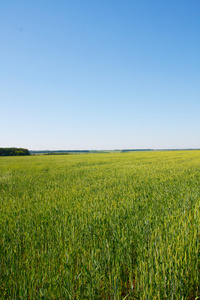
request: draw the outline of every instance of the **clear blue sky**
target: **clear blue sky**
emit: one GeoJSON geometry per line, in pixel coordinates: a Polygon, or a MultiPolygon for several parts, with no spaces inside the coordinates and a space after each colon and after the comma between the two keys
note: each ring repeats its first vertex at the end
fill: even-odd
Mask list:
{"type": "Polygon", "coordinates": [[[200,148],[200,0],[123,0],[69,0],[7,0],[0,3],[0,147],[23,147],[31,149],[100,149],[145,148],[200,148]]]}

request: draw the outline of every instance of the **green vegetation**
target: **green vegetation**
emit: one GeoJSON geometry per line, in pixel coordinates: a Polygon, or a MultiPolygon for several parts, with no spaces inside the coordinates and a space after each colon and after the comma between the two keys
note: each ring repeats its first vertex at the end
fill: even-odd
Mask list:
{"type": "Polygon", "coordinates": [[[200,151],[178,151],[176,152],[146,152],[91,154],[60,156],[2,157],[0,166],[1,202],[0,218],[1,224],[0,240],[1,270],[0,283],[1,299],[134,299],[194,299],[200,295],[200,243],[200,151]]]}
{"type": "Polygon", "coordinates": [[[16,148],[12,147],[14,148],[0,148],[0,156],[15,156],[30,155],[29,151],[28,149],[20,148],[16,148]]]}

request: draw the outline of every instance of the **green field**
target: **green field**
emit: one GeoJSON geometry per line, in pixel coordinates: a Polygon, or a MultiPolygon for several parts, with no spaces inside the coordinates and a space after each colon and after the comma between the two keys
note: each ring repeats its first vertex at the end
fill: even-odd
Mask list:
{"type": "Polygon", "coordinates": [[[0,235],[1,277],[0,275],[1,299],[141,299],[196,299],[200,294],[200,151],[191,151],[153,152],[87,154],[76,155],[56,156],[0,157],[0,193],[1,197],[0,212],[1,230],[0,235]]]}

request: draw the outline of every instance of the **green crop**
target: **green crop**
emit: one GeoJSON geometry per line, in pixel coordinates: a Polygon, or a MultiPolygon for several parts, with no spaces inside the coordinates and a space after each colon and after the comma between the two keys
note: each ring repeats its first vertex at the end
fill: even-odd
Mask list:
{"type": "Polygon", "coordinates": [[[115,300],[140,299],[198,299],[200,292],[200,151],[177,151],[175,152],[148,152],[92,154],[57,156],[0,157],[0,222],[0,256],[1,260],[0,273],[0,299],[111,299],[115,300]]]}

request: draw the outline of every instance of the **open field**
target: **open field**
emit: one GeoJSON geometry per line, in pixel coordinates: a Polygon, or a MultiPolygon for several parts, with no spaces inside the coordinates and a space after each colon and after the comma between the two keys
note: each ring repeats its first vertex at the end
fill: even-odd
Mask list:
{"type": "Polygon", "coordinates": [[[1,280],[0,299],[149,299],[195,299],[200,293],[200,151],[178,151],[176,152],[149,152],[90,154],[57,156],[0,157],[0,189],[1,197],[0,212],[1,230],[0,234],[1,280]]]}

